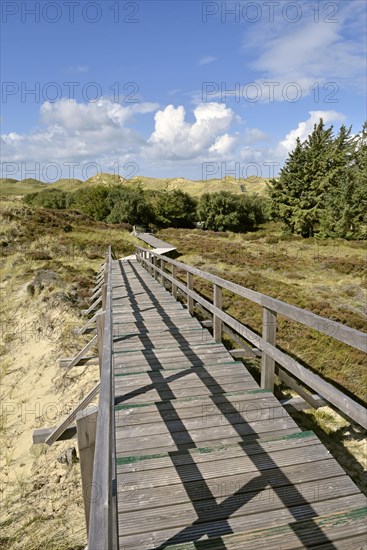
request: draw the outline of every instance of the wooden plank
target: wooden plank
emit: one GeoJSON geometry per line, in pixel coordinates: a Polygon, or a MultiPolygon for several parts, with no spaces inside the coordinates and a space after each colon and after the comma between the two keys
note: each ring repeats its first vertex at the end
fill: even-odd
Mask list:
{"type": "MultiPolygon", "coordinates": [[[[151,470],[166,468],[172,468],[173,464],[177,467],[194,464],[199,465],[203,462],[216,462],[245,456],[250,457],[254,455],[274,453],[278,451],[283,451],[288,450],[289,452],[306,447],[312,447],[315,445],[320,445],[320,441],[312,431],[302,432],[298,431],[292,434],[277,436],[272,436],[266,439],[262,438],[249,443],[241,442],[220,446],[200,447],[196,447],[186,450],[178,451],[173,455],[168,452],[164,452],[160,454],[146,455],[133,455],[121,458],[117,457],[118,472],[122,474],[128,472],[153,471],[151,470]]],[[[329,456],[328,460],[332,460],[333,466],[331,475],[339,475],[344,472],[340,465],[329,456]]],[[[298,481],[302,480],[304,471],[298,468],[298,481]]],[[[255,471],[254,468],[248,472],[241,471],[240,474],[251,475],[251,471],[255,471]]],[[[201,481],[201,476],[196,469],[196,476],[198,481],[201,481]]],[[[226,475],[220,469],[218,475],[226,475]]],[[[165,485],[164,478],[160,478],[165,485]]],[[[272,468],[269,474],[274,473],[272,468]]],[[[278,473],[280,476],[281,472],[279,469],[278,473]]],[[[231,475],[230,468],[228,475],[231,475]]]]}
{"type": "Polygon", "coordinates": [[[76,416],[76,421],[79,456],[85,515],[87,532],[89,532],[90,506],[91,498],[91,492],[93,481],[93,468],[95,445],[96,426],[98,407],[95,406],[78,412],[76,416]]]}
{"type": "MultiPolygon", "coordinates": [[[[285,372],[282,369],[278,368],[277,373],[280,379],[289,387],[297,392],[302,400],[297,402],[293,400],[293,404],[296,407],[298,402],[301,406],[301,401],[304,401],[313,408],[317,409],[322,406],[326,406],[327,404],[318,394],[312,395],[308,392],[290,376],[285,372]]],[[[288,400],[287,405],[292,407],[292,405],[288,400]]],[[[301,409],[296,410],[304,410],[305,406],[301,409]]]]}
{"type": "Polygon", "coordinates": [[[281,405],[288,411],[292,413],[305,410],[312,408],[325,406],[325,401],[316,394],[311,396],[313,400],[314,405],[312,405],[299,396],[291,398],[285,398],[280,401],[281,405]]]}
{"type": "MultiPolygon", "coordinates": [[[[276,328],[277,316],[276,312],[272,311],[265,307],[264,306],[263,311],[262,338],[273,346],[275,346],[276,336],[276,328]]],[[[261,365],[261,387],[273,391],[274,385],[275,362],[273,358],[268,355],[263,350],[262,354],[261,365]]]]}
{"type": "Polygon", "coordinates": [[[80,360],[85,357],[85,353],[95,346],[97,343],[97,335],[95,335],[82,349],[70,362],[67,366],[69,368],[73,368],[71,367],[77,366],[80,360]]]}
{"type": "MultiPolygon", "coordinates": [[[[192,297],[191,296],[187,296],[187,307],[190,314],[191,315],[195,314],[194,313],[194,301],[192,297]]],[[[187,287],[189,290],[193,290],[193,276],[191,273],[187,272],[187,287]]]]}
{"type": "Polygon", "coordinates": [[[97,289],[90,298],[87,299],[89,300],[87,301],[92,302],[101,295],[102,289],[101,287],[97,289]]]}
{"type": "MultiPolygon", "coordinates": [[[[358,490],[351,480],[346,476],[342,476],[329,481],[333,486],[333,490],[326,491],[322,494],[316,490],[314,481],[274,488],[270,487],[265,490],[241,492],[227,479],[219,497],[220,505],[213,499],[204,500],[195,502],[195,506],[187,499],[185,503],[172,504],[169,509],[169,514],[164,514],[164,508],[159,505],[160,496],[166,494],[158,489],[154,507],[146,511],[139,509],[135,511],[125,509],[121,515],[120,536],[137,534],[141,533],[141,525],[144,520],[144,530],[152,532],[158,528],[170,529],[179,527],[184,528],[194,524],[199,525],[210,523],[213,519],[217,522],[225,520],[230,516],[231,520],[237,518],[242,520],[249,515],[263,514],[275,511],[307,504],[311,510],[313,505],[322,502],[327,502],[335,500],[336,493],[345,497],[358,496],[358,490]]],[[[127,497],[127,491],[121,491],[121,497],[127,497]]],[[[207,493],[203,485],[202,494],[207,493]]]]}
{"type": "MultiPolygon", "coordinates": [[[[159,283],[146,274],[151,283],[131,284],[142,271],[140,263],[136,273],[132,270],[125,270],[130,292],[141,292],[139,302],[133,299],[122,306],[127,308],[120,320],[135,323],[114,344],[115,393],[117,400],[114,419],[116,435],[120,547],[143,550],[154,547],[175,547],[175,541],[193,541],[198,549],[210,535],[210,544],[216,537],[243,530],[244,521],[248,530],[273,529],[280,525],[310,520],[310,515],[339,511],[361,502],[360,492],[313,434],[300,434],[298,427],[268,390],[260,389],[242,364],[234,361],[222,344],[201,344],[199,331],[186,327],[185,313],[176,324],[177,314],[173,311],[166,316],[165,310],[174,299],[143,301],[147,287],[154,297],[159,283]],[[168,326],[152,310],[143,318],[141,308],[158,307],[162,311],[168,326]],[[143,346],[138,351],[130,351],[128,347],[143,346]]],[[[188,286],[166,274],[171,283],[194,300],[197,296],[188,286]]],[[[261,344],[255,348],[264,350],[275,361],[264,344],[265,338],[255,335],[261,344]]],[[[244,330],[240,337],[249,341],[255,337],[244,330]]],[[[318,544],[326,541],[320,536],[310,540],[318,544]]],[[[219,317],[222,325],[227,320],[220,311],[219,317]]],[[[115,317],[121,302],[117,298],[115,317]]],[[[113,279],[118,286],[122,277],[113,279]]],[[[302,548],[303,541],[295,536],[302,548]]],[[[243,347],[243,339],[236,342],[243,347]]],[[[217,308],[210,313],[217,315],[217,308]]]]}
{"type": "Polygon", "coordinates": [[[81,311],[81,314],[85,316],[89,314],[95,310],[102,301],[102,296],[100,296],[88,309],[84,310],[81,311]]]}
{"type": "Polygon", "coordinates": [[[87,320],[87,321],[83,327],[79,329],[77,329],[77,333],[80,334],[81,334],[85,333],[88,329],[96,320],[98,314],[101,313],[102,309],[99,309],[91,318],[87,320]]]}
{"type": "MultiPolygon", "coordinates": [[[[41,444],[45,443],[46,439],[55,431],[56,427],[49,428],[43,428],[34,430],[32,436],[33,444],[41,444]]],[[[57,441],[66,440],[70,439],[76,436],[76,425],[71,424],[58,438],[57,441]]]]}
{"type": "Polygon", "coordinates": [[[45,441],[46,444],[51,445],[60,438],[60,437],[69,426],[73,423],[76,418],[78,412],[86,408],[91,402],[98,393],[100,388],[100,383],[98,382],[88,393],[80,402],[54,430],[47,438],[45,441]]]}
{"type": "Polygon", "coordinates": [[[261,437],[269,437],[276,434],[296,433],[300,429],[296,426],[293,428],[287,418],[276,418],[272,421],[262,421],[250,423],[242,426],[239,433],[234,429],[229,429],[228,426],[221,426],[216,430],[209,431],[204,428],[191,431],[189,435],[184,432],[175,433],[175,439],[169,434],[160,434],[152,436],[143,436],[139,437],[135,436],[133,440],[126,440],[122,437],[117,437],[116,444],[116,451],[119,456],[129,456],[133,454],[139,455],[165,451],[174,452],[184,449],[188,449],[197,446],[201,447],[223,445],[245,441],[253,441],[261,437]]]}
{"type": "Polygon", "coordinates": [[[172,276],[171,280],[172,284],[172,293],[173,297],[177,300],[177,286],[175,283],[175,282],[177,279],[177,270],[175,265],[172,265],[172,276]]]}
{"type": "MultiPolygon", "coordinates": [[[[76,367],[85,366],[92,366],[97,365],[99,364],[98,357],[98,356],[93,355],[89,355],[87,356],[83,356],[79,358],[77,365],[73,365],[76,367]]],[[[60,358],[59,361],[59,367],[64,368],[65,368],[69,367],[70,363],[74,358],[70,357],[66,358],[60,358]]]]}
{"type": "MultiPolygon", "coordinates": [[[[213,317],[213,332],[214,338],[216,342],[222,342],[222,321],[218,316],[214,314],[213,317]]],[[[222,308],[222,288],[217,285],[213,285],[213,299],[214,307],[221,311],[222,308]]]]}
{"type": "MultiPolygon", "coordinates": [[[[195,542],[184,542],[180,544],[173,544],[169,547],[173,550],[221,550],[225,548],[229,550],[261,550],[265,548],[291,550],[306,548],[318,548],[328,550],[366,550],[366,508],[362,506],[360,508],[352,507],[346,510],[336,511],[336,513],[328,512],[296,521],[271,526],[264,529],[260,528],[244,532],[240,528],[237,533],[225,534],[219,537],[211,536],[210,540],[198,540],[196,535],[195,542]]],[[[136,548],[135,543],[137,537],[132,537],[129,541],[121,536],[121,539],[129,550],[136,548]]],[[[158,544],[159,537],[155,537],[154,544],[158,544]]],[[[164,535],[169,539],[169,532],[164,535]]]]}
{"type": "MultiPolygon", "coordinates": [[[[354,532],[358,534],[365,532],[366,512],[363,508],[365,504],[365,498],[360,495],[353,495],[321,502],[316,502],[311,505],[303,504],[246,516],[246,532],[241,541],[242,546],[232,547],[237,549],[268,548],[285,547],[289,549],[311,547],[316,543],[330,543],[330,538],[324,535],[323,527],[324,523],[316,516],[334,516],[330,525],[334,528],[349,517],[347,510],[361,510],[358,519],[364,520],[354,524],[354,532]],[[267,546],[267,539],[271,540],[273,534],[280,534],[276,546],[267,546]],[[321,529],[316,528],[319,520],[321,529]],[[250,544],[245,545],[247,539],[250,544]]],[[[177,542],[184,542],[195,541],[191,546],[175,547],[172,541],[171,548],[176,550],[211,549],[231,548],[225,538],[225,546],[223,546],[223,537],[233,533],[243,532],[244,516],[231,517],[226,520],[213,520],[208,523],[193,523],[178,536],[181,530],[179,526],[166,529],[161,524],[153,531],[123,536],[124,530],[124,515],[121,514],[119,526],[121,531],[120,544],[127,549],[139,548],[145,550],[158,547],[167,541],[177,536],[177,542]],[[198,540],[210,535],[210,542],[205,547],[198,540]],[[214,546],[213,541],[220,540],[221,546],[214,546]]],[[[329,528],[329,535],[332,541],[333,528],[329,528]]]]}
{"type": "Polygon", "coordinates": [[[240,358],[238,357],[248,358],[259,357],[261,354],[257,348],[253,348],[248,347],[244,348],[229,350],[229,352],[233,358],[240,358]]]}

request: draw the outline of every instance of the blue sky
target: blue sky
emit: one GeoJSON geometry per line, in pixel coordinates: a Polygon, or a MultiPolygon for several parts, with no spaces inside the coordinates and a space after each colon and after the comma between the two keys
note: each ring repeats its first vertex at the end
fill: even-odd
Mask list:
{"type": "Polygon", "coordinates": [[[51,181],[62,176],[89,177],[98,170],[156,177],[185,177],[195,179],[223,177],[227,174],[268,176],[278,172],[298,136],[305,139],[320,116],[337,129],[343,123],[353,126],[353,132],[359,132],[366,117],[366,3],[362,0],[348,0],[320,2],[256,1],[228,2],[174,1],[40,1],[2,1],[2,101],[1,106],[2,176],[21,178],[30,177],[51,181]]]}

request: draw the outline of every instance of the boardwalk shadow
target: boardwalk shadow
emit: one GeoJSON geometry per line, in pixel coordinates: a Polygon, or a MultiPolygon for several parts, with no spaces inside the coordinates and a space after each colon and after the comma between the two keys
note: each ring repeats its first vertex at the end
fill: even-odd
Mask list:
{"type": "MultiPolygon", "coordinates": [[[[197,549],[210,548],[210,543],[200,540],[206,537],[215,541],[216,550],[224,550],[226,545],[222,537],[234,533],[229,520],[242,508],[243,525],[241,531],[254,530],[252,518],[247,521],[246,506],[260,497],[268,488],[272,489],[286,510],[289,517],[294,519],[287,523],[303,547],[309,547],[310,533],[305,534],[298,526],[299,520],[309,520],[317,545],[327,545],[328,550],[335,548],[328,538],[314,521],[318,514],[310,503],[292,483],[284,472],[264,449],[258,440],[260,436],[256,431],[254,426],[235,406],[225,395],[225,390],[205,367],[204,361],[193,351],[183,332],[179,332],[173,318],[168,316],[152,290],[145,282],[134,263],[130,262],[129,266],[164,322],[190,363],[197,365],[166,377],[162,374],[163,366],[155,352],[153,340],[147,331],[144,335],[144,348],[140,353],[153,365],[148,373],[151,379],[150,383],[116,400],[116,404],[153,389],[158,393],[160,401],[155,404],[177,450],[168,453],[198,519],[155,548],[161,550],[172,545],[192,541],[197,549]],[[205,374],[201,379],[208,392],[208,398],[219,415],[228,423],[238,436],[238,445],[243,449],[243,455],[252,462],[254,470],[250,480],[242,486],[231,490],[227,494],[218,496],[218,492],[210,488],[213,482],[204,478],[190,451],[197,446],[174,406],[176,397],[169,384],[194,372],[196,367],[205,374]],[[251,453],[246,451],[251,444],[251,453]]],[[[136,320],[144,331],[144,321],[121,263],[120,264],[121,275],[130,294],[130,302],[136,320]]],[[[279,518],[282,514],[278,506],[279,518]]]]}

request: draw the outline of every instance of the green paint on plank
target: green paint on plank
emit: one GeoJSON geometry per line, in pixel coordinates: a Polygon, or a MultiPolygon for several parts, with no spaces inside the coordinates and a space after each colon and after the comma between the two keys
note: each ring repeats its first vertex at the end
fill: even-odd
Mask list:
{"type": "MultiPolygon", "coordinates": [[[[162,369],[159,371],[162,375],[162,370],[167,371],[180,371],[180,370],[184,371],[190,369],[204,369],[216,366],[230,365],[243,366],[243,363],[230,361],[229,362],[225,362],[217,364],[211,365],[187,365],[186,367],[168,368],[162,369]]],[[[144,374],[148,374],[148,372],[156,372],[154,371],[137,371],[139,372],[116,373],[113,375],[117,377],[132,376],[144,374]]]]}
{"type": "MultiPolygon", "coordinates": [[[[199,454],[209,454],[214,452],[223,451],[237,446],[241,446],[241,443],[234,443],[234,444],[214,446],[214,447],[193,448],[188,451],[180,451],[166,452],[148,455],[136,455],[116,458],[116,464],[121,465],[132,464],[140,461],[163,458],[167,458],[173,455],[184,455],[188,453],[192,455],[199,454]]],[[[260,447],[262,443],[292,439],[302,439],[308,437],[313,437],[315,434],[311,431],[306,432],[299,432],[292,434],[270,438],[260,439],[256,442],[260,447]]],[[[248,444],[254,444],[253,440],[252,442],[248,444]]]]}
{"type": "Polygon", "coordinates": [[[231,548],[231,542],[235,543],[240,541],[249,542],[252,540],[263,539],[276,535],[286,535],[290,533],[296,533],[313,526],[324,527],[331,527],[345,524],[351,521],[365,518],[367,515],[367,507],[362,507],[346,512],[337,513],[326,517],[315,517],[298,521],[292,525],[286,524],[279,526],[262,529],[253,530],[246,533],[231,534],[209,540],[184,543],[170,546],[170,550],[208,550],[215,548],[217,541],[219,544],[219,548],[225,547],[231,548]]]}
{"type": "MultiPolygon", "coordinates": [[[[161,350],[162,348],[149,348],[148,350],[144,348],[140,349],[132,349],[112,351],[112,355],[115,355],[127,353],[136,353],[142,351],[150,351],[156,349],[157,351],[157,349],[161,350]]],[[[174,348],[176,349],[180,349],[184,347],[196,348],[204,346],[220,346],[222,345],[214,341],[215,342],[205,342],[201,344],[195,344],[191,346],[188,343],[187,346],[178,346],[174,348]]],[[[163,348],[164,349],[172,349],[172,345],[170,348],[163,348]]],[[[224,347],[223,349],[226,351],[224,347]]]]}
{"type": "MultiPolygon", "coordinates": [[[[251,390],[234,392],[230,392],[222,394],[211,395],[210,394],[203,396],[207,399],[217,398],[221,395],[225,397],[230,396],[239,396],[248,394],[267,393],[271,393],[267,390],[263,389],[255,389],[251,390]]],[[[114,410],[122,410],[132,408],[137,408],[157,405],[158,404],[171,402],[173,400],[165,400],[161,401],[141,403],[134,403],[123,405],[116,405],[114,410]]],[[[175,402],[182,402],[201,401],[200,396],[191,397],[174,399],[175,402]]]]}

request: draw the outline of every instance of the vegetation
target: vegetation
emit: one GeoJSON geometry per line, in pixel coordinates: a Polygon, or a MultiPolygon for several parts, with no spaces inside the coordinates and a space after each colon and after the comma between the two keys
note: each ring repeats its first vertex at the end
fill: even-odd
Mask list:
{"type": "Polygon", "coordinates": [[[199,219],[203,224],[204,229],[208,229],[216,231],[223,231],[228,230],[237,232],[251,230],[260,224],[265,221],[264,199],[258,199],[257,197],[239,196],[223,191],[222,192],[210,194],[205,194],[200,197],[198,208],[198,215],[199,219]]]}
{"type": "Polygon", "coordinates": [[[180,190],[175,190],[171,192],[147,192],[139,185],[130,188],[120,184],[111,186],[98,185],[91,187],[81,188],[73,192],[65,192],[55,189],[25,195],[24,200],[27,204],[39,207],[59,209],[71,208],[86,214],[99,221],[105,221],[112,224],[123,223],[160,227],[177,227],[188,228],[193,227],[198,219],[203,223],[203,228],[217,231],[230,230],[235,231],[252,230],[265,220],[265,209],[266,201],[255,196],[239,195],[223,191],[216,193],[207,193],[201,196],[199,201],[180,190]]]}
{"type": "Polygon", "coordinates": [[[336,237],[356,239],[367,238],[367,122],[359,135],[352,137],[351,130],[343,125],[336,136],[333,135],[333,127],[325,128],[322,118],[313,131],[303,143],[297,138],[296,147],[290,154],[280,173],[279,179],[272,180],[270,188],[270,213],[274,219],[282,220],[289,231],[307,237],[313,236],[316,232],[321,236],[336,237]]]}
{"type": "Polygon", "coordinates": [[[75,191],[81,188],[92,187],[98,185],[110,186],[123,184],[126,187],[134,187],[139,183],[145,191],[163,192],[180,190],[194,197],[199,197],[204,193],[210,193],[224,191],[228,191],[237,194],[243,194],[243,193],[263,195],[267,194],[267,185],[268,179],[253,176],[246,178],[235,178],[227,176],[222,178],[195,181],[182,178],[174,178],[166,179],[137,176],[127,180],[120,176],[114,174],[100,173],[98,175],[91,177],[85,181],[63,178],[51,184],[44,183],[37,180],[23,180],[19,181],[12,178],[0,178],[0,193],[7,196],[12,195],[23,195],[47,188],[58,189],[64,191],[75,191]]]}
{"type": "Polygon", "coordinates": [[[192,197],[186,193],[180,190],[174,190],[171,192],[161,192],[155,194],[156,200],[154,206],[156,224],[162,227],[193,227],[197,219],[196,211],[197,207],[197,201],[192,197]]]}

